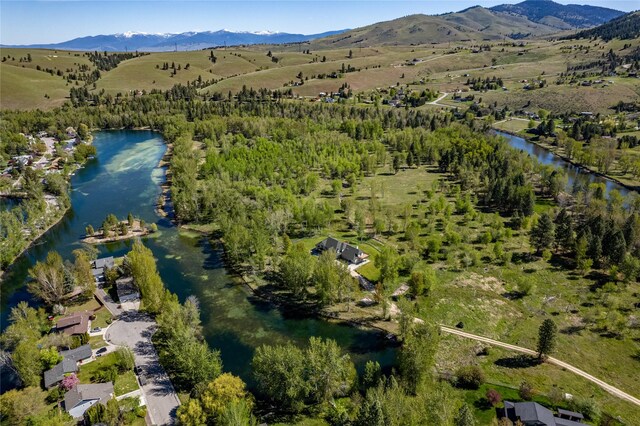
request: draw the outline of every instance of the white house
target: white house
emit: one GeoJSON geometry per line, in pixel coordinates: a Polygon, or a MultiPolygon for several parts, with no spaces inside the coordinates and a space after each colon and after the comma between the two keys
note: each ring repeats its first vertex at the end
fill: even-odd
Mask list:
{"type": "Polygon", "coordinates": [[[114,397],[114,389],[112,381],[107,383],[93,384],[79,384],[74,388],[65,394],[64,402],[66,411],[74,418],[81,418],[89,408],[98,403],[106,405],[108,401],[114,397]]]}

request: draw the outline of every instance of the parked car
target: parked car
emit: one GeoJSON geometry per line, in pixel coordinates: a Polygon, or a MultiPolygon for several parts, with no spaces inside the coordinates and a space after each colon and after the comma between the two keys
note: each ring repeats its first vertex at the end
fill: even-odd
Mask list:
{"type": "Polygon", "coordinates": [[[93,332],[100,332],[102,330],[101,327],[95,327],[90,331],[93,332]]]}
{"type": "Polygon", "coordinates": [[[101,354],[106,352],[107,351],[107,347],[102,347],[97,350],[96,354],[101,354]]]}
{"type": "Polygon", "coordinates": [[[140,385],[142,386],[146,385],[147,382],[145,377],[144,375],[140,375],[139,378],[140,385]]]}

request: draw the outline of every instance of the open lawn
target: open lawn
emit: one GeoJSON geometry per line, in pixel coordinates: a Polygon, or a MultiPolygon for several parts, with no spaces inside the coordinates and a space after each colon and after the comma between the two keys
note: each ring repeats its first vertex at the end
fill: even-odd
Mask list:
{"type": "MultiPolygon", "coordinates": [[[[521,346],[535,349],[539,324],[546,318],[553,318],[559,329],[557,350],[555,356],[633,395],[640,394],[635,372],[639,365],[634,355],[637,350],[638,329],[625,327],[618,337],[602,328],[620,312],[633,312],[634,295],[640,292],[640,283],[618,284],[608,294],[598,289],[599,271],[583,277],[572,270],[570,260],[555,255],[548,263],[531,253],[528,229],[513,230],[506,227],[506,219],[494,213],[477,211],[475,215],[464,216],[453,212],[449,218],[443,213],[456,199],[446,188],[451,184],[440,174],[421,166],[394,173],[382,168],[375,176],[364,178],[354,193],[347,189],[342,197],[368,213],[373,201],[383,216],[390,210],[394,231],[382,233],[372,240],[371,215],[367,213],[367,233],[361,241],[349,223],[353,221],[344,214],[321,233],[302,240],[309,249],[328,235],[357,244],[371,256],[372,263],[361,266],[357,271],[372,282],[379,280],[380,272],[373,263],[377,251],[385,244],[397,248],[402,257],[412,245],[402,230],[406,223],[420,223],[420,237],[426,239],[437,235],[442,243],[441,252],[426,261],[436,274],[436,283],[427,296],[418,298],[413,314],[426,320],[451,326],[461,323],[466,331],[521,346]],[[448,243],[446,233],[458,234],[459,243],[448,243]],[[496,258],[496,251],[509,254],[507,262],[496,258]],[[446,206],[438,213],[432,212],[434,203],[446,206]],[[496,238],[502,246],[496,249],[496,238]],[[486,243],[486,235],[493,235],[486,243]]],[[[640,409],[607,393],[591,383],[573,374],[547,364],[527,367],[512,367],[514,354],[491,348],[489,356],[477,357],[482,345],[456,337],[444,336],[437,367],[440,371],[453,372],[461,365],[480,363],[491,380],[515,389],[525,378],[543,395],[555,386],[578,397],[593,397],[604,411],[618,415],[629,421],[640,416],[640,409]]],[[[353,307],[347,315],[345,306],[336,306],[333,310],[348,319],[375,318],[380,315],[380,307],[363,308],[353,307]]],[[[539,199],[535,207],[537,215],[556,208],[548,199],[539,199]]],[[[408,272],[401,270],[395,288],[408,279],[408,272]]],[[[353,297],[357,300],[367,294],[359,290],[353,297]]],[[[338,208],[335,198],[330,201],[338,208]]],[[[480,417],[489,415],[481,411],[480,417]]]]}
{"type": "MultiPolygon", "coordinates": [[[[96,360],[81,366],[78,375],[81,383],[93,383],[97,381],[97,374],[102,371],[112,368],[116,368],[117,354],[113,352],[104,356],[96,358],[96,360]]],[[[116,396],[123,395],[139,388],[136,377],[133,371],[126,371],[117,375],[114,385],[116,396]]]]}
{"type": "Polygon", "coordinates": [[[104,341],[103,336],[99,335],[101,336],[91,336],[89,339],[89,345],[90,343],[92,349],[96,349],[107,346],[107,343],[104,341]]]}

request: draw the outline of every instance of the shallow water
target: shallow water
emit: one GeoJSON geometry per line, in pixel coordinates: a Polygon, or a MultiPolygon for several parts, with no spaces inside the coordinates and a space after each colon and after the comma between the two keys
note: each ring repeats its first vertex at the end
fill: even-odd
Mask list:
{"type": "MultiPolygon", "coordinates": [[[[158,216],[154,210],[155,202],[160,193],[159,184],[163,177],[163,171],[156,167],[165,150],[165,146],[159,134],[149,131],[111,131],[97,133],[94,140],[98,155],[72,177],[71,209],[62,221],[50,230],[25,254],[19,258],[2,284],[1,313],[1,325],[4,330],[9,310],[22,300],[31,300],[24,286],[29,268],[35,261],[43,259],[49,250],[57,250],[65,258],[71,258],[73,249],[80,247],[79,240],[89,223],[98,228],[108,213],[112,213],[123,219],[130,212],[150,223],[157,223],[159,232],[144,239],[144,243],[151,249],[158,260],[158,268],[165,285],[182,300],[193,294],[200,300],[204,333],[209,346],[220,350],[225,370],[239,375],[251,385],[250,362],[254,349],[260,345],[292,341],[301,345],[311,336],[331,337],[350,353],[360,369],[368,359],[374,359],[389,369],[395,362],[395,349],[389,346],[382,333],[330,322],[311,317],[302,317],[288,313],[254,297],[246,288],[235,283],[224,268],[221,247],[215,247],[206,239],[181,232],[167,220],[158,216]]],[[[119,256],[130,250],[131,240],[98,246],[101,254],[119,256]]]]}

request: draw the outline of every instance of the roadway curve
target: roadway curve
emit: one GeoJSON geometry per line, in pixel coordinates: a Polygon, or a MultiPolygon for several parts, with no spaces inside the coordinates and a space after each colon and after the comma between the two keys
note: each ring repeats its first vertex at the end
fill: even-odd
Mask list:
{"type": "MultiPolygon", "coordinates": [[[[618,397],[634,404],[640,407],[640,399],[632,396],[615,387],[610,385],[595,377],[571,365],[552,357],[548,357],[546,360],[548,363],[556,365],[574,373],[596,384],[610,393],[618,397]]],[[[525,354],[537,356],[537,352],[529,349],[505,343],[488,338],[469,333],[453,328],[441,325],[441,330],[448,333],[486,343],[525,354]]]]}

